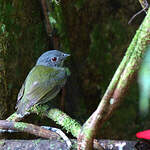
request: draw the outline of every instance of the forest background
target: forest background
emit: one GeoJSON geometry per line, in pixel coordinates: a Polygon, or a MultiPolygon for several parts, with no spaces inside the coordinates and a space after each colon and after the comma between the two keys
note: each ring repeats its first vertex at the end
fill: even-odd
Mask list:
{"type": "MultiPolygon", "coordinates": [[[[71,58],[64,64],[70,69],[71,74],[65,87],[65,102],[61,103],[61,92],[54,101],[58,102],[56,107],[62,108],[68,114],[82,124],[93,112],[96,108],[108,85],[112,77],[123,57],[137,29],[141,23],[145,15],[144,13],[141,14],[134,19],[130,25],[128,22],[133,15],[141,9],[141,7],[138,1],[130,0],[126,1],[112,0],[101,1],[97,0],[92,1],[88,0],[62,0],[61,3],[57,1],[51,1],[51,12],[49,12],[49,17],[53,31],[49,36],[45,27],[45,19],[40,1],[36,0],[29,1],[9,0],[0,0],[0,82],[0,119],[4,119],[11,115],[15,111],[16,99],[18,92],[28,73],[35,63],[37,58],[44,52],[53,48],[51,36],[57,36],[58,48],[63,51],[71,54],[71,58]]],[[[141,120],[138,111],[138,99],[139,94],[136,77],[132,85],[129,89],[127,94],[123,102],[116,112],[112,116],[104,125],[99,134],[98,133],[99,138],[112,139],[135,139],[135,133],[140,130],[147,129],[150,125],[150,120],[141,120]]],[[[49,125],[50,119],[42,118],[34,114],[26,117],[24,121],[40,125],[49,125]]],[[[56,125],[51,121],[52,126],[56,125]]],[[[16,136],[12,136],[15,138],[20,136],[16,136]]],[[[30,135],[26,135],[27,139],[30,135]]]]}

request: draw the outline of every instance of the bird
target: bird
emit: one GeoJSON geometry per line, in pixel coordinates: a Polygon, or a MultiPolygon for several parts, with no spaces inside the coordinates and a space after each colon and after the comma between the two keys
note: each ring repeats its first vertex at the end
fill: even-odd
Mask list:
{"type": "Polygon", "coordinates": [[[37,104],[42,104],[47,102],[53,99],[59,92],[65,84],[67,80],[67,68],[63,67],[63,63],[66,58],[71,55],[62,52],[58,50],[51,50],[42,54],[38,59],[35,65],[31,70],[27,76],[18,94],[16,107],[14,107],[18,110],[16,111],[19,116],[22,117],[29,113],[29,109],[37,104]]]}

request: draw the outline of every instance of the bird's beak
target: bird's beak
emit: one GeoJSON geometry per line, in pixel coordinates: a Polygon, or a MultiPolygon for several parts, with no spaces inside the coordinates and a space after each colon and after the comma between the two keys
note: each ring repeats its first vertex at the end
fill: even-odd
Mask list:
{"type": "Polygon", "coordinates": [[[71,55],[69,54],[64,54],[64,58],[68,57],[69,56],[71,55]]]}

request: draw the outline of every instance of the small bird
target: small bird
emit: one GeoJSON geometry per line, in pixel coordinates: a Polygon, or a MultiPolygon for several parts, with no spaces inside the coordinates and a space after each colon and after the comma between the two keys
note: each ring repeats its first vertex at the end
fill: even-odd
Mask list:
{"type": "Polygon", "coordinates": [[[21,116],[22,117],[27,114],[29,109],[36,104],[40,104],[45,103],[50,100],[54,98],[65,84],[67,79],[67,69],[63,67],[63,63],[65,59],[69,56],[71,55],[67,54],[66,54],[57,50],[50,50],[52,51],[48,51],[42,54],[38,59],[35,66],[32,69],[27,76],[23,85],[22,86],[18,95],[16,108],[17,110],[17,114],[21,116]]]}

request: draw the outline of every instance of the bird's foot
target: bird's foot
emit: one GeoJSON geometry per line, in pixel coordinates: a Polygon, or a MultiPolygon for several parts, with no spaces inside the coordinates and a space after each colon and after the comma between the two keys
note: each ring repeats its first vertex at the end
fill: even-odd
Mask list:
{"type": "Polygon", "coordinates": [[[64,141],[65,141],[67,145],[69,150],[71,149],[72,144],[70,140],[65,134],[66,133],[62,133],[64,132],[60,130],[60,129],[47,126],[40,126],[43,128],[54,132],[61,136],[64,141]]]}

